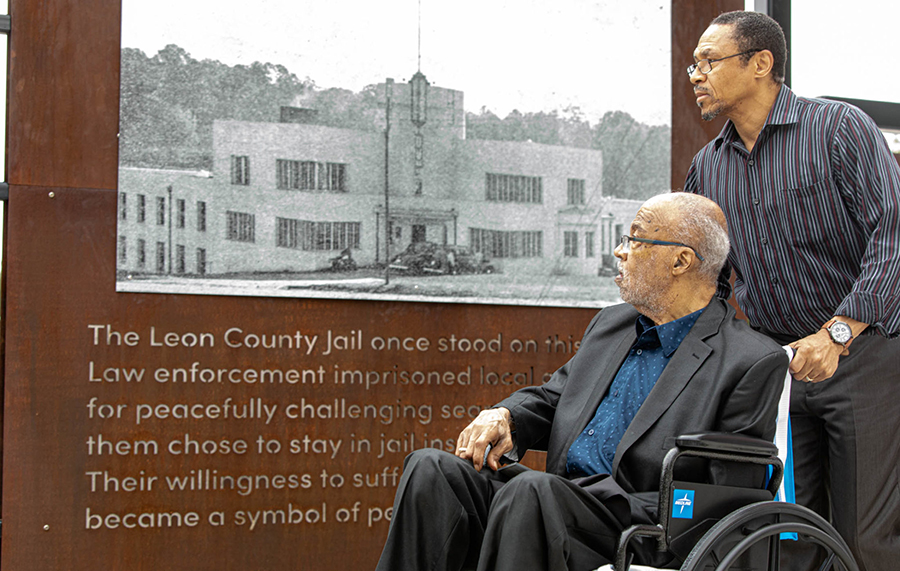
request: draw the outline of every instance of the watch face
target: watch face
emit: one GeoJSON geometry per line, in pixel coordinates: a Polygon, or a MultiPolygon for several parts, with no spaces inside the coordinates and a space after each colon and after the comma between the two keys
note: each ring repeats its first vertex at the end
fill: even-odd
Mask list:
{"type": "Polygon", "coordinates": [[[852,330],[848,324],[841,322],[834,322],[828,330],[832,338],[836,343],[845,344],[852,338],[852,330]]]}

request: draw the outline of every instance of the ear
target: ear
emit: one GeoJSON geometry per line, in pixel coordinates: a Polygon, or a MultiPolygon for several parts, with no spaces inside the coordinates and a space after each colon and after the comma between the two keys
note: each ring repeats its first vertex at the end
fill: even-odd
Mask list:
{"type": "Polygon", "coordinates": [[[677,277],[686,273],[697,262],[696,257],[692,251],[688,248],[680,248],[677,253],[672,262],[672,275],[677,277]]]}
{"type": "Polygon", "coordinates": [[[754,55],[750,63],[754,66],[755,75],[760,78],[770,76],[774,65],[774,57],[770,50],[762,50],[754,55]]]}

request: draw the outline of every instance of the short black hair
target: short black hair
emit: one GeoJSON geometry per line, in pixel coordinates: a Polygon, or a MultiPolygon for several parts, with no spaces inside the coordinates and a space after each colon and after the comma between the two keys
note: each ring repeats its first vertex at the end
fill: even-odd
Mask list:
{"type": "MultiPolygon", "coordinates": [[[[731,26],[733,30],[733,36],[740,51],[759,50],[769,50],[773,56],[772,79],[779,84],[784,84],[787,55],[787,49],[783,30],[777,21],[762,13],[751,11],[734,11],[721,14],[712,21],[711,25],[731,26]]],[[[741,58],[746,63],[753,54],[747,54],[741,58]]]]}

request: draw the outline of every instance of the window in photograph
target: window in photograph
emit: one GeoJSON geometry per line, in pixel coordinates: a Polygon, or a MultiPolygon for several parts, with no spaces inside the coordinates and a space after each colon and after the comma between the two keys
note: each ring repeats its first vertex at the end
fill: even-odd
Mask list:
{"type": "Polygon", "coordinates": [[[145,269],[146,265],[146,241],[143,239],[137,239],[137,265],[138,269],[145,269]]]}
{"type": "Polygon", "coordinates": [[[197,201],[197,232],[206,232],[206,201],[197,201]]]}
{"type": "Polygon", "coordinates": [[[326,163],[326,175],[327,179],[326,190],[337,191],[346,191],[345,183],[346,165],[338,163],[326,163]]]}
{"type": "Polygon", "coordinates": [[[276,243],[278,247],[310,251],[344,250],[348,248],[359,249],[360,245],[360,222],[319,222],[303,220],[287,219],[278,217],[276,221],[276,243]]]}
{"type": "Polygon", "coordinates": [[[119,192],[119,220],[127,220],[127,193],[123,192],[119,192]]]}
{"type": "Polygon", "coordinates": [[[578,233],[575,231],[564,231],[564,257],[578,257],[578,233]]]}
{"type": "Polygon", "coordinates": [[[137,207],[137,222],[144,223],[146,219],[146,196],[140,193],[137,198],[138,198],[137,207]]]}
{"type": "Polygon", "coordinates": [[[125,236],[119,236],[118,245],[118,253],[119,265],[124,266],[127,262],[127,240],[125,236]]]}
{"type": "Polygon", "coordinates": [[[485,254],[489,258],[531,258],[542,257],[542,231],[505,231],[470,228],[470,241],[473,252],[485,254]]]}
{"type": "Polygon", "coordinates": [[[206,249],[202,248],[197,248],[196,253],[196,273],[199,275],[205,275],[207,270],[206,249]]]}
{"type": "Polygon", "coordinates": [[[157,242],[156,247],[156,272],[161,274],[166,273],[166,247],[165,242],[157,242]]]}
{"type": "Polygon", "coordinates": [[[542,244],[542,232],[539,231],[521,232],[521,252],[523,258],[543,257],[542,244]]]}
{"type": "Polygon", "coordinates": [[[186,270],[185,259],[186,252],[185,250],[185,246],[181,244],[176,244],[176,268],[175,270],[177,274],[184,274],[186,270]]]}
{"type": "Polygon", "coordinates": [[[488,173],[486,173],[486,200],[495,202],[542,203],[542,177],[488,173]]]}
{"type": "Polygon", "coordinates": [[[227,211],[226,216],[227,220],[226,237],[227,240],[252,243],[255,242],[255,215],[241,212],[227,211]]]}
{"type": "Polygon", "coordinates": [[[231,183],[234,185],[250,185],[250,161],[249,156],[245,156],[231,155],[231,183]]]}
{"type": "Polygon", "coordinates": [[[185,199],[176,199],[176,227],[180,229],[185,228],[185,199]]]}
{"type": "Polygon", "coordinates": [[[567,196],[567,205],[585,205],[585,179],[572,179],[568,179],[567,196]]]}
{"type": "Polygon", "coordinates": [[[283,190],[324,190],[336,192],[346,192],[346,165],[339,163],[319,163],[312,161],[305,161],[281,159],[276,159],[276,174],[277,188],[283,190]]]}
{"type": "Polygon", "coordinates": [[[595,232],[591,231],[585,233],[585,258],[591,258],[595,256],[594,246],[595,244],[595,232]]]}
{"type": "Polygon", "coordinates": [[[157,197],[157,214],[156,218],[158,226],[164,226],[166,222],[166,215],[165,211],[166,205],[166,197],[157,197]]]}

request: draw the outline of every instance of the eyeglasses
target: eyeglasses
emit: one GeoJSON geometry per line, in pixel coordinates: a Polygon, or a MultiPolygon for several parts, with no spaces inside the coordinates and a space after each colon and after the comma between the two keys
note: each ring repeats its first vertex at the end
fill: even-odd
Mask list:
{"type": "Polygon", "coordinates": [[[674,246],[685,247],[691,249],[700,261],[704,261],[704,258],[692,247],[686,244],[677,242],[665,241],[640,238],[627,235],[622,235],[621,244],[624,251],[630,251],[630,242],[647,243],[645,244],[674,246]]]}
{"type": "Polygon", "coordinates": [[[710,73],[712,69],[711,63],[722,61],[728,59],[761,51],[761,49],[754,49],[721,58],[715,59],[703,59],[687,67],[687,73],[691,78],[696,70],[699,70],[701,74],[706,75],[710,73]]]}

